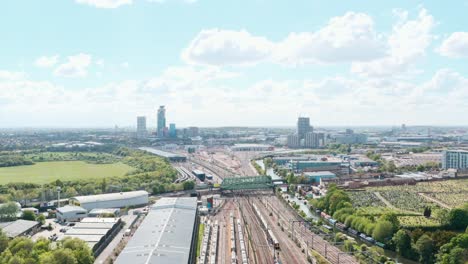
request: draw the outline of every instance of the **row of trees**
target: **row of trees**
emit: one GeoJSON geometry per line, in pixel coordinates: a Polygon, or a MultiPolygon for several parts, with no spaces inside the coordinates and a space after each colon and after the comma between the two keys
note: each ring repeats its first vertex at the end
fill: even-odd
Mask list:
{"type": "Polygon", "coordinates": [[[66,238],[58,242],[53,245],[47,238],[40,239],[35,242],[28,238],[24,237],[20,237],[10,240],[0,229],[0,263],[11,264],[91,264],[94,262],[94,258],[90,248],[84,241],[74,238],[66,238]]]}
{"type": "Polygon", "coordinates": [[[45,200],[52,200],[57,198],[56,189],[59,185],[62,189],[61,197],[65,198],[80,195],[88,195],[122,191],[145,190],[151,193],[156,194],[172,191],[185,190],[194,188],[194,182],[189,182],[174,184],[174,182],[177,177],[177,172],[170,164],[167,160],[142,151],[125,148],[118,148],[111,154],[116,156],[123,162],[135,168],[135,169],[124,176],[100,179],[92,179],[68,181],[57,180],[48,184],[12,183],[0,186],[0,202],[17,201],[24,204],[34,199],[45,200]]]}
{"type": "Polygon", "coordinates": [[[0,158],[0,167],[8,167],[26,165],[30,165],[34,164],[31,160],[24,158],[24,157],[17,154],[13,154],[15,155],[1,155],[0,158]]]}

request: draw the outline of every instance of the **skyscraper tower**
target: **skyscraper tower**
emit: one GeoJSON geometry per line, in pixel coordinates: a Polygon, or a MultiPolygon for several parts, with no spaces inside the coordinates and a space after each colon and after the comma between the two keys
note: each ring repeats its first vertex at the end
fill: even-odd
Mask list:
{"type": "Polygon", "coordinates": [[[166,126],[166,121],[165,112],[166,114],[165,106],[160,106],[157,113],[157,135],[158,137],[162,137],[166,136],[164,134],[166,126]]]}
{"type": "Polygon", "coordinates": [[[147,132],[146,123],[146,117],[144,116],[138,116],[137,119],[137,137],[145,137],[147,132]]]}
{"type": "Polygon", "coordinates": [[[310,118],[308,117],[299,117],[297,123],[297,133],[299,137],[299,139],[304,139],[306,133],[311,132],[312,132],[312,129],[310,125],[310,118]]]}

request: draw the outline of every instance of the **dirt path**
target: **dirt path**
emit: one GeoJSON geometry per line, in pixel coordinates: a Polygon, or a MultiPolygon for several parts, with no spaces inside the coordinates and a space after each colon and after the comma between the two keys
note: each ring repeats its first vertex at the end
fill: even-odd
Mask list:
{"type": "Polygon", "coordinates": [[[374,192],[375,195],[384,203],[385,203],[386,206],[392,209],[398,209],[396,208],[387,200],[378,192],[374,192]]]}
{"type": "Polygon", "coordinates": [[[423,193],[418,193],[418,195],[419,195],[430,201],[435,203],[439,205],[444,208],[449,209],[449,210],[453,208],[448,205],[438,200],[423,193]]]}

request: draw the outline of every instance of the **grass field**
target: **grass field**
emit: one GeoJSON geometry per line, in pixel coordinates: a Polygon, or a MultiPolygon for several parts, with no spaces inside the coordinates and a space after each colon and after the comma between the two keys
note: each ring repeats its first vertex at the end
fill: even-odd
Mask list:
{"type": "Polygon", "coordinates": [[[92,164],[81,161],[56,161],[52,162],[39,162],[33,165],[26,166],[8,167],[0,168],[0,184],[4,184],[14,182],[25,182],[42,184],[45,183],[49,183],[58,179],[63,181],[72,180],[96,178],[102,178],[116,176],[121,176],[135,168],[133,168],[123,163],[103,164],[92,164]]]}

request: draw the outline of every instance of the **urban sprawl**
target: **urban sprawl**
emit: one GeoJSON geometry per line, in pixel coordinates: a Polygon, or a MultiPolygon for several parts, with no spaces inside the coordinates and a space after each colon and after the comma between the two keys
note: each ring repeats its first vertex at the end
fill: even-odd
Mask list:
{"type": "Polygon", "coordinates": [[[166,123],[166,106],[161,106],[156,110],[157,118],[153,121],[143,116],[136,117],[136,126],[105,129],[0,129],[0,263],[29,263],[33,260],[71,259],[69,263],[165,264],[184,263],[333,263],[467,263],[468,256],[468,128],[402,125],[391,127],[323,127],[318,124],[312,126],[310,117],[299,116],[294,127],[223,127],[176,127],[175,123],[166,123]]]}

